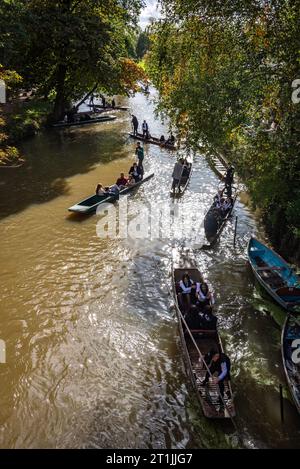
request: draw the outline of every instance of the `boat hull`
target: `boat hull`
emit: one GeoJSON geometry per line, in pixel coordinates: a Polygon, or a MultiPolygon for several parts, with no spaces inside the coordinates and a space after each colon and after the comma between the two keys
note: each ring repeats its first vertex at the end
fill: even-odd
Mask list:
{"type": "Polygon", "coordinates": [[[67,127],[78,126],[94,124],[103,122],[112,121],[116,119],[116,116],[101,116],[103,117],[96,118],[92,118],[88,120],[86,120],[75,122],[64,122],[53,124],[52,127],[57,128],[63,128],[67,127]]]}
{"type": "Polygon", "coordinates": [[[136,135],[132,133],[129,133],[129,136],[132,138],[137,140],[142,141],[147,144],[154,144],[161,147],[161,148],[165,148],[171,150],[175,150],[177,149],[176,145],[167,144],[161,143],[159,139],[155,137],[151,137],[150,139],[144,139],[142,134],[139,134],[139,133],[136,135]]]}
{"type": "Polygon", "coordinates": [[[296,306],[300,308],[300,296],[299,279],[292,271],[287,262],[271,249],[253,237],[249,240],[248,249],[248,258],[253,272],[257,280],[273,299],[282,306],[285,310],[295,310],[296,306]]]}
{"type": "Polygon", "coordinates": [[[300,343],[300,321],[291,315],[288,315],[282,330],[281,345],[282,360],[286,378],[292,396],[297,409],[300,415],[300,351],[299,347],[300,343]],[[299,352],[296,352],[298,348],[299,352]]]}
{"type": "Polygon", "coordinates": [[[114,202],[119,199],[119,197],[128,193],[132,191],[153,177],[155,173],[151,173],[143,178],[143,179],[132,186],[127,187],[122,190],[115,196],[114,195],[102,196],[93,195],[70,207],[68,211],[85,215],[85,214],[89,214],[95,212],[99,206],[105,203],[110,203],[114,202]]]}
{"type": "MultiPolygon", "coordinates": [[[[184,273],[188,273],[192,279],[196,282],[202,281],[202,276],[198,269],[192,268],[182,269],[174,269],[172,281],[175,304],[182,347],[184,352],[184,358],[188,374],[201,406],[204,416],[210,419],[226,419],[234,417],[236,415],[231,386],[230,381],[224,382],[225,386],[225,396],[226,410],[218,410],[217,400],[219,396],[217,386],[210,382],[206,392],[205,387],[199,385],[201,380],[206,376],[206,369],[201,367],[199,363],[199,358],[198,351],[195,355],[195,348],[189,336],[184,331],[184,326],[179,312],[180,310],[177,295],[177,290],[176,286],[184,273]]],[[[203,355],[207,353],[212,349],[216,349],[223,353],[223,347],[217,330],[215,331],[194,331],[193,335],[196,341],[198,347],[203,355]]]]}

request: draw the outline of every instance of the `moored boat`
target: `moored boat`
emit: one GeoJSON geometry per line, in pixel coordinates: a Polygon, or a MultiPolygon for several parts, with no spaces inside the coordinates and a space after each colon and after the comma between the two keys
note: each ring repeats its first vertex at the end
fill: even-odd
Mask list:
{"type": "MultiPolygon", "coordinates": [[[[180,335],[187,371],[202,408],[205,417],[218,419],[231,418],[235,416],[235,409],[230,381],[224,381],[225,388],[224,397],[225,408],[219,407],[219,386],[210,380],[206,386],[202,386],[201,383],[206,374],[206,369],[202,364],[202,360],[199,360],[199,354],[182,320],[181,311],[178,299],[179,283],[184,273],[187,273],[194,282],[200,282],[203,280],[200,271],[195,268],[175,268],[173,272],[173,288],[176,310],[179,326],[180,335]]],[[[213,349],[221,353],[224,351],[217,329],[213,330],[204,330],[199,329],[190,331],[203,357],[213,349]]]]}
{"type": "Polygon", "coordinates": [[[95,194],[87,198],[68,208],[68,211],[83,214],[88,214],[96,211],[98,206],[104,203],[108,203],[116,201],[122,195],[124,195],[130,192],[139,186],[153,177],[155,173],[151,173],[146,176],[141,180],[136,183],[121,190],[120,190],[118,194],[110,194],[112,193],[101,195],[97,195],[95,194]]]}
{"type": "Polygon", "coordinates": [[[265,289],[281,306],[287,310],[295,310],[298,306],[300,310],[300,285],[299,278],[294,272],[287,262],[278,254],[252,236],[248,245],[248,256],[250,264],[254,274],[258,281],[265,289]]]}
{"type": "Polygon", "coordinates": [[[298,411],[300,414],[300,316],[299,319],[288,313],[282,332],[281,346],[283,365],[289,388],[298,411]]]}
{"type": "Polygon", "coordinates": [[[120,106],[106,106],[95,104],[96,105],[89,104],[88,106],[92,109],[94,109],[102,111],[111,111],[117,110],[128,111],[129,109],[128,107],[120,106]]]}
{"type": "Polygon", "coordinates": [[[55,124],[51,125],[53,126],[51,127],[60,128],[75,126],[80,126],[90,124],[100,123],[103,122],[112,121],[116,119],[116,116],[108,115],[107,116],[91,117],[88,119],[80,120],[72,122],[59,122],[55,124]]]}
{"type": "Polygon", "coordinates": [[[159,138],[151,136],[147,139],[145,139],[141,133],[136,134],[130,133],[129,132],[129,136],[132,138],[142,141],[147,144],[153,144],[163,147],[161,148],[166,148],[170,150],[176,150],[178,146],[168,143],[161,142],[159,138]]]}

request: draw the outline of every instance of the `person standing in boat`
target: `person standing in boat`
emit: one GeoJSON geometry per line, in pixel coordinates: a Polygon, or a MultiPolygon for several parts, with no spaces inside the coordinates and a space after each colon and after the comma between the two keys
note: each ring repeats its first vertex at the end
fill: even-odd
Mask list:
{"type": "Polygon", "coordinates": [[[142,124],[143,139],[147,139],[148,141],[149,137],[149,127],[145,119],[142,124]]]}
{"type": "Polygon", "coordinates": [[[94,108],[94,93],[91,93],[91,95],[89,101],[89,106],[93,108],[94,108]]]}
{"type": "Polygon", "coordinates": [[[217,351],[211,351],[203,358],[208,366],[210,373],[207,371],[204,379],[201,383],[202,386],[205,386],[208,382],[211,375],[217,374],[212,379],[214,384],[218,384],[221,396],[219,396],[219,403],[221,407],[223,407],[224,395],[224,391],[225,387],[224,385],[224,381],[230,381],[231,378],[230,373],[231,363],[229,357],[225,353],[217,351]]]}
{"type": "Polygon", "coordinates": [[[133,128],[133,133],[136,137],[138,134],[138,125],[139,125],[137,117],[134,115],[132,115],[132,120],[131,120],[133,128]]]}
{"type": "Polygon", "coordinates": [[[106,100],[103,94],[101,97],[102,101],[102,105],[104,109],[106,106],[106,100]]]}
{"type": "Polygon", "coordinates": [[[180,193],[180,183],[182,176],[182,174],[184,169],[184,165],[183,163],[184,161],[181,157],[175,164],[172,175],[173,181],[172,185],[172,189],[174,192],[177,186],[180,193]]]}
{"type": "Polygon", "coordinates": [[[231,192],[231,187],[234,181],[234,167],[232,166],[230,166],[227,171],[226,173],[225,180],[225,188],[230,190],[231,192]]]}
{"type": "Polygon", "coordinates": [[[136,145],[135,153],[137,157],[138,161],[138,166],[142,168],[143,168],[144,152],[144,148],[142,147],[140,142],[137,142],[137,147],[136,145]]]}
{"type": "Polygon", "coordinates": [[[114,98],[113,98],[111,103],[112,109],[114,109],[116,105],[114,98]]]}

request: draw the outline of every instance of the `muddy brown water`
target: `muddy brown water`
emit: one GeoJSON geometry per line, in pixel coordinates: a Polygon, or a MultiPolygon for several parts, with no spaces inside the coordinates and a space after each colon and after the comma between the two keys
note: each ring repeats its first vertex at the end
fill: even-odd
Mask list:
{"type": "MultiPolygon", "coordinates": [[[[220,448],[236,445],[232,425],[209,421],[204,418],[186,375],[170,288],[172,263],[197,265],[215,291],[220,332],[227,352],[232,359],[232,385],[236,394],[237,422],[245,445],[249,447],[300,447],[300,418],[287,393],[284,400],[285,424],[280,423],[279,382],[285,385],[280,352],[280,328],[272,318],[282,321],[284,315],[258,287],[247,264],[246,247],[251,232],[264,236],[249,208],[239,201],[233,214],[238,216],[237,245],[233,247],[234,219],[227,224],[220,241],[212,251],[200,251],[188,237],[189,225],[180,236],[153,238],[98,238],[96,229],[99,216],[81,218],[68,215],[67,208],[92,193],[97,182],[112,184],[121,171],[127,171],[133,159],[135,143],[126,136],[130,128],[130,114],[119,111],[117,121],[78,128],[44,132],[22,146],[28,162],[22,169],[0,175],[1,291],[0,337],[6,343],[6,364],[0,364],[0,447],[5,448],[44,447],[151,448],[220,448]]],[[[142,205],[183,208],[184,213],[202,216],[218,186],[218,179],[203,156],[196,155],[191,181],[183,197],[173,202],[169,197],[170,180],[175,154],[155,146],[146,148],[145,170],[155,172],[155,176],[127,198],[130,221],[137,216],[142,205]]],[[[146,116],[153,134],[167,133],[169,127],[154,116],[153,89],[150,98],[140,94],[120,101],[134,111],[140,120],[146,116]]]]}

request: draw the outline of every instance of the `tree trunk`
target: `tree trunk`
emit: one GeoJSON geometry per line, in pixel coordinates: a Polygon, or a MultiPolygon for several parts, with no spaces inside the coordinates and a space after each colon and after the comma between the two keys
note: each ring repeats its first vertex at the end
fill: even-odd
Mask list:
{"type": "Polygon", "coordinates": [[[67,100],[65,94],[65,81],[67,69],[66,65],[62,64],[60,64],[58,68],[57,76],[56,97],[54,106],[53,115],[52,116],[54,121],[56,122],[63,119],[66,111],[67,105],[67,100]]]}

